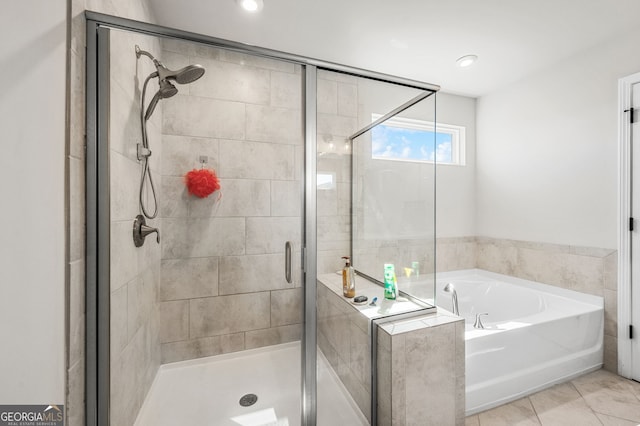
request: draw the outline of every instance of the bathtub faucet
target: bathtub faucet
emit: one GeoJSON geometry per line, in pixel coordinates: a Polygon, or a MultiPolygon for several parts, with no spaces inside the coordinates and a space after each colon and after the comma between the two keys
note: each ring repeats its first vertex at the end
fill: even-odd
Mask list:
{"type": "Polygon", "coordinates": [[[445,293],[451,293],[452,295],[453,312],[454,314],[459,316],[458,302],[457,293],[452,283],[448,283],[444,288],[445,293]]]}
{"type": "Polygon", "coordinates": [[[485,328],[482,322],[481,317],[483,315],[487,315],[488,317],[488,313],[478,313],[480,314],[476,314],[476,319],[474,324],[473,327],[477,329],[483,329],[485,328]]]}

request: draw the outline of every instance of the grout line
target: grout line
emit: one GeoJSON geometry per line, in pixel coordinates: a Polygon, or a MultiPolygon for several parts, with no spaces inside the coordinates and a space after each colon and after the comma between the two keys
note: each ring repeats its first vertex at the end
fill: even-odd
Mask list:
{"type": "Polygon", "coordinates": [[[532,409],[539,424],[542,425],[542,422],[538,414],[535,406],[529,396],[526,397],[526,398],[530,405],[532,409]]]}

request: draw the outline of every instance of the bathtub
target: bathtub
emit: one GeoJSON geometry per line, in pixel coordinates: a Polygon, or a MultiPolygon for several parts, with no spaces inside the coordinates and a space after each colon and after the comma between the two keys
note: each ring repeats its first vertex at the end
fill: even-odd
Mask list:
{"type": "Polygon", "coordinates": [[[603,298],[565,289],[475,269],[438,274],[436,286],[437,307],[452,311],[452,296],[442,290],[447,283],[453,283],[457,291],[460,316],[465,317],[466,371],[466,414],[470,415],[502,404],[601,367],[603,359],[603,329],[604,319],[603,298]],[[486,329],[473,328],[476,313],[489,313],[481,319],[486,329]]]}

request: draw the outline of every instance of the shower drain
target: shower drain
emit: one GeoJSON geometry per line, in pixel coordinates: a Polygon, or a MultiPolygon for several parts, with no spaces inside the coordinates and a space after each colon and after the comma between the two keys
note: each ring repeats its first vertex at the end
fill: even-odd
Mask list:
{"type": "Polygon", "coordinates": [[[253,394],[246,394],[240,398],[239,403],[241,406],[246,407],[250,406],[256,403],[258,398],[257,395],[253,394]]]}

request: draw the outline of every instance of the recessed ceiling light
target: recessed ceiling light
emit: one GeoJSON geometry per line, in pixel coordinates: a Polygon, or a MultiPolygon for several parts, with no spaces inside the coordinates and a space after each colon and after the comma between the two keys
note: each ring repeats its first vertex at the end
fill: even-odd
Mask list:
{"type": "Polygon", "coordinates": [[[477,55],[465,55],[456,60],[456,64],[460,67],[462,68],[470,66],[476,62],[478,58],[477,55]]]}
{"type": "Polygon", "coordinates": [[[256,12],[261,11],[264,5],[263,0],[236,0],[236,2],[240,7],[246,11],[251,12],[256,12]]]}

